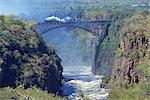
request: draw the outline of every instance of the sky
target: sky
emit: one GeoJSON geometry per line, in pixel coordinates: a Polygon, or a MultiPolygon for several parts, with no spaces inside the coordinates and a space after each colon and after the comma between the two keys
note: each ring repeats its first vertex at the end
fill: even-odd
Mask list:
{"type": "Polygon", "coordinates": [[[28,14],[32,14],[36,12],[37,14],[38,10],[40,13],[43,9],[43,11],[47,11],[51,9],[49,8],[59,8],[57,7],[61,8],[61,7],[65,8],[72,3],[74,4],[78,2],[75,1],[79,1],[79,2],[83,0],[0,0],[0,14],[18,14],[23,13],[28,14]]]}
{"type": "Polygon", "coordinates": [[[29,8],[30,10],[29,3],[30,5],[29,0],[0,0],[0,14],[15,14],[24,13],[28,13],[29,10],[30,12],[29,8]]]}
{"type": "Polygon", "coordinates": [[[81,0],[0,0],[0,15],[10,15],[8,14],[20,15],[20,14],[28,16],[28,18],[31,17],[30,19],[38,19],[36,20],[44,19],[46,17],[51,16],[56,13],[57,13],[58,17],[63,16],[67,16],[65,15],[64,15],[67,8],[68,7],[69,9],[68,5],[71,5],[73,3],[74,6],[74,2],[79,1],[83,1],[81,0]]]}
{"type": "Polygon", "coordinates": [[[2,15],[16,14],[14,15],[24,14],[28,16],[40,15],[42,11],[43,13],[47,12],[46,13],[50,10],[51,4],[52,4],[54,0],[0,0],[0,13],[1,15],[4,14],[2,15]]]}

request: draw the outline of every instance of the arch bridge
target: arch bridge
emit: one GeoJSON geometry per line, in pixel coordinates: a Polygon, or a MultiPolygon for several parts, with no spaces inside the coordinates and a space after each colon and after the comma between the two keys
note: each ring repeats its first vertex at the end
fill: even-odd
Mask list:
{"type": "Polygon", "coordinates": [[[41,33],[39,34],[43,34],[54,29],[56,29],[62,27],[68,27],[79,28],[89,32],[93,34],[94,35],[98,35],[100,36],[106,34],[106,30],[107,31],[109,26],[111,22],[110,20],[101,20],[97,21],[69,21],[65,22],[55,21],[45,21],[37,24],[37,31],[41,33]]]}

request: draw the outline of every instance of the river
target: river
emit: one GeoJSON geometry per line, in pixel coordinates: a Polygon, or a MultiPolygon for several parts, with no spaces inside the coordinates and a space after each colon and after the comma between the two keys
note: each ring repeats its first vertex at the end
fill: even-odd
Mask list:
{"type": "Polygon", "coordinates": [[[101,78],[104,76],[93,75],[91,72],[91,67],[87,66],[66,66],[68,67],[64,67],[64,71],[63,73],[65,81],[66,81],[62,88],[63,90],[63,95],[67,97],[71,98],[71,100],[79,100],[79,90],[81,94],[82,92],[86,98],[87,97],[92,100],[107,100],[108,94],[108,90],[104,89],[105,88],[100,88],[100,83],[102,82],[101,78]]]}
{"type": "Polygon", "coordinates": [[[100,88],[100,84],[102,80],[101,81],[102,76],[94,75],[91,72],[91,67],[89,66],[76,66],[82,64],[83,65],[87,63],[82,61],[83,55],[80,51],[80,47],[79,46],[78,41],[76,41],[74,36],[74,32],[70,30],[66,31],[66,28],[59,28],[61,29],[53,30],[43,35],[44,39],[48,45],[49,43],[56,48],[57,53],[60,57],[62,60],[62,64],[64,69],[63,72],[65,83],[62,88],[63,92],[63,95],[70,98],[72,100],[76,100],[80,99],[78,98],[79,90],[81,94],[81,90],[86,98],[87,97],[93,100],[107,100],[108,95],[108,91],[104,89],[100,88]],[[76,65],[74,66],[66,66],[68,65],[76,65]],[[55,34],[56,33],[58,34],[55,34]]]}

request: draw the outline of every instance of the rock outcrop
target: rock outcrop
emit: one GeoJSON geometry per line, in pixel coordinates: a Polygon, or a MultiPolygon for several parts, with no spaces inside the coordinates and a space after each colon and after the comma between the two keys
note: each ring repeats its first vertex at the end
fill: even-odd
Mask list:
{"type": "Polygon", "coordinates": [[[147,38],[144,34],[144,31],[141,31],[137,32],[125,33],[122,37],[120,45],[120,49],[117,49],[121,51],[117,52],[118,53],[120,52],[121,54],[119,58],[118,57],[114,63],[113,73],[112,76],[113,74],[113,79],[114,81],[120,78],[123,78],[125,83],[127,84],[134,83],[138,83],[140,79],[141,76],[136,72],[136,68],[135,68],[138,61],[143,60],[145,55],[146,55],[146,52],[148,48],[148,36],[147,38]]]}
{"type": "Polygon", "coordinates": [[[136,98],[136,100],[147,99],[149,98],[149,94],[150,92],[148,91],[150,88],[149,86],[150,82],[150,77],[148,73],[150,72],[149,67],[150,69],[150,16],[143,15],[139,14],[140,15],[136,15],[126,20],[122,29],[122,31],[120,43],[120,48],[117,49],[116,54],[116,59],[114,63],[111,79],[110,83],[111,87],[110,98],[112,100],[119,99],[124,100],[128,99],[128,100],[132,98],[136,98]]]}

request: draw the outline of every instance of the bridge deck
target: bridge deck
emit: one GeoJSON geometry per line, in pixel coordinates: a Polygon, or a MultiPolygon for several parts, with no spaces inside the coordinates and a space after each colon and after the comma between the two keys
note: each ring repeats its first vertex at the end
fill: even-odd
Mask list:
{"type": "Polygon", "coordinates": [[[44,33],[50,30],[51,30],[61,27],[77,27],[93,33],[97,33],[100,29],[102,30],[106,28],[104,27],[107,27],[111,22],[111,20],[104,20],[90,21],[68,21],[64,22],[58,21],[47,21],[49,20],[45,21],[41,23],[37,23],[37,28],[38,26],[37,30],[38,29],[40,33],[44,33]]]}

